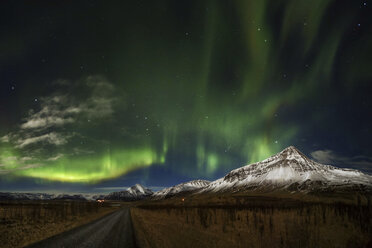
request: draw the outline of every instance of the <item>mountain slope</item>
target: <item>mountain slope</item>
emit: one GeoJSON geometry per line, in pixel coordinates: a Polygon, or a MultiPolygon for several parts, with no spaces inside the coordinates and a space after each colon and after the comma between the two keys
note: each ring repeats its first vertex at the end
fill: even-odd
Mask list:
{"type": "Polygon", "coordinates": [[[177,195],[190,193],[204,188],[210,184],[210,182],[205,180],[194,180],[188,182],[182,183],[162,190],[154,193],[153,198],[156,199],[168,198],[177,195]]]}
{"type": "Polygon", "coordinates": [[[130,201],[141,200],[152,195],[153,193],[150,189],[146,188],[139,184],[137,184],[123,191],[110,193],[105,198],[105,200],[111,200],[130,201]]]}
{"type": "Polygon", "coordinates": [[[290,146],[279,153],[268,158],[260,162],[248,165],[234,170],[227,174],[225,177],[212,182],[200,192],[211,192],[230,191],[235,192],[248,189],[253,190],[259,189],[264,190],[286,189],[292,191],[308,191],[331,188],[348,188],[357,186],[364,187],[372,187],[372,177],[357,170],[337,168],[329,165],[325,165],[312,161],[294,147],[290,146]]]}

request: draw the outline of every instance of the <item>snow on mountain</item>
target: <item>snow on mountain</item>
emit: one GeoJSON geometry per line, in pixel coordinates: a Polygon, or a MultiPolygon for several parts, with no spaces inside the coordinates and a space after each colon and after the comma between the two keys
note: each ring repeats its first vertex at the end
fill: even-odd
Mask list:
{"type": "Polygon", "coordinates": [[[154,193],[153,198],[158,199],[166,198],[169,197],[173,196],[177,194],[187,193],[192,192],[196,190],[202,189],[209,185],[210,183],[209,181],[203,180],[195,180],[179,184],[159,191],[154,193]]]}
{"type": "Polygon", "coordinates": [[[325,165],[312,161],[294,147],[290,146],[281,152],[266,159],[260,162],[252,164],[233,170],[224,177],[212,182],[199,192],[211,192],[230,191],[234,192],[246,189],[289,189],[293,191],[307,191],[315,189],[331,187],[349,187],[353,185],[362,185],[368,187],[372,187],[372,176],[363,173],[357,170],[337,168],[329,165],[325,165]]]}
{"type": "Polygon", "coordinates": [[[58,194],[38,193],[27,193],[7,192],[0,192],[0,200],[76,200],[83,201],[88,200],[86,197],[80,194],[58,194]]]}
{"type": "Polygon", "coordinates": [[[118,200],[129,201],[140,200],[152,195],[153,193],[151,189],[145,188],[141,185],[139,184],[137,184],[123,191],[118,192],[114,192],[109,194],[104,198],[107,200],[118,200]]]}
{"type": "Polygon", "coordinates": [[[52,199],[56,200],[71,200],[84,201],[88,200],[81,194],[60,194],[58,195],[52,199]]]}
{"type": "Polygon", "coordinates": [[[55,196],[55,195],[43,193],[26,193],[4,192],[0,192],[0,200],[49,200],[54,198],[55,196]]]}

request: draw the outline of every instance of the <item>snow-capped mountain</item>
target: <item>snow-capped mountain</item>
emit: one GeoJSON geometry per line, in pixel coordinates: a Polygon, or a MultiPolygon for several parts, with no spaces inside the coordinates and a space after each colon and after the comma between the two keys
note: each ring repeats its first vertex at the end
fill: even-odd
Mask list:
{"type": "Polygon", "coordinates": [[[233,170],[224,177],[212,182],[198,193],[207,192],[235,192],[245,190],[266,190],[285,189],[291,191],[309,191],[326,189],[347,188],[357,187],[368,188],[372,188],[372,176],[363,173],[357,170],[337,168],[329,165],[325,165],[312,161],[294,147],[290,146],[281,152],[266,159],[260,162],[252,164],[233,170]]]}
{"type": "Polygon", "coordinates": [[[170,197],[175,195],[179,195],[185,193],[189,193],[202,189],[206,187],[210,184],[210,181],[202,180],[194,180],[188,182],[179,184],[172,187],[166,188],[157,192],[154,193],[153,198],[157,199],[161,199],[170,197]]]}
{"type": "Polygon", "coordinates": [[[55,198],[55,195],[51,194],[43,193],[24,193],[6,192],[0,192],[0,200],[50,200],[55,198]]]}
{"type": "Polygon", "coordinates": [[[0,200],[23,200],[21,201],[28,200],[70,200],[83,201],[90,200],[85,196],[81,194],[64,194],[66,193],[58,194],[38,193],[28,193],[8,192],[0,192],[0,200]]]}
{"type": "Polygon", "coordinates": [[[72,200],[81,201],[85,201],[88,199],[81,194],[60,194],[56,196],[52,199],[55,200],[72,200]]]}
{"type": "Polygon", "coordinates": [[[105,200],[112,200],[131,201],[140,200],[150,196],[153,194],[153,191],[147,188],[146,188],[139,184],[137,184],[123,191],[110,193],[105,198],[105,200]]]}

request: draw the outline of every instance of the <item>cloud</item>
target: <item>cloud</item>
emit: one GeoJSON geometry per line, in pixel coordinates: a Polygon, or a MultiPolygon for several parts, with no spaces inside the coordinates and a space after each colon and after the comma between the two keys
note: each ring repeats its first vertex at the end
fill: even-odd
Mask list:
{"type": "Polygon", "coordinates": [[[57,133],[54,132],[46,134],[40,136],[22,139],[17,140],[18,144],[16,147],[21,148],[32,144],[41,142],[45,142],[49,144],[56,145],[56,146],[63,145],[67,143],[67,138],[57,133]]]}
{"type": "Polygon", "coordinates": [[[113,94],[114,92],[114,86],[103,77],[101,76],[89,76],[85,81],[72,83],[65,80],[56,80],[59,82],[63,82],[61,91],[56,93],[52,96],[40,98],[40,110],[36,112],[30,111],[28,115],[20,126],[21,129],[46,129],[56,127],[61,127],[67,124],[71,124],[77,122],[79,118],[93,119],[98,118],[107,118],[113,114],[113,104],[116,100],[113,94]],[[91,93],[86,98],[82,98],[73,93],[75,91],[82,91],[91,93]]]}
{"type": "MultiPolygon", "coordinates": [[[[0,170],[2,174],[14,171],[38,167],[44,164],[47,165],[67,156],[77,156],[95,153],[92,149],[92,140],[89,138],[89,145],[80,147],[76,144],[82,144],[81,140],[88,141],[84,132],[87,132],[87,122],[94,122],[95,127],[101,122],[105,122],[111,118],[115,111],[115,104],[119,102],[121,98],[117,97],[117,93],[113,84],[105,78],[101,76],[90,76],[80,80],[72,81],[59,79],[51,83],[55,90],[45,97],[39,97],[34,109],[30,109],[20,123],[10,132],[0,138],[0,145],[7,147],[9,152],[5,153],[0,153],[0,168],[8,166],[7,169],[0,170]],[[7,161],[11,158],[9,154],[15,154],[16,157],[11,161],[7,161]]],[[[119,107],[126,106],[121,101],[119,107]]],[[[98,142],[102,142],[101,138],[98,142]]]]}
{"type": "Polygon", "coordinates": [[[337,158],[333,153],[331,150],[318,150],[311,153],[311,157],[320,163],[326,164],[330,164],[331,163],[337,158]]]}
{"type": "Polygon", "coordinates": [[[6,135],[0,138],[0,141],[4,143],[9,142],[10,138],[10,134],[6,135]]]}
{"type": "Polygon", "coordinates": [[[337,154],[331,150],[316,150],[310,154],[312,158],[318,162],[323,164],[338,165],[343,167],[347,167],[362,170],[367,172],[370,173],[372,172],[372,158],[370,157],[365,156],[361,155],[351,157],[347,157],[343,156],[337,154]]]}
{"type": "Polygon", "coordinates": [[[65,156],[62,154],[58,154],[54,156],[47,159],[47,161],[55,161],[65,156]]]}
{"type": "Polygon", "coordinates": [[[40,128],[46,128],[54,126],[62,126],[67,123],[73,123],[75,119],[69,118],[64,119],[60,117],[47,116],[49,117],[39,118],[32,118],[25,123],[21,125],[22,130],[23,129],[40,128]]]}

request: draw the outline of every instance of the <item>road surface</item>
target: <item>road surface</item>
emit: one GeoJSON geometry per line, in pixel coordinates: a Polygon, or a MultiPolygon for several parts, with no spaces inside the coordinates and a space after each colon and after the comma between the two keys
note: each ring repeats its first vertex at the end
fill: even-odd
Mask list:
{"type": "Polygon", "coordinates": [[[103,247],[107,248],[116,247],[129,248],[136,247],[132,227],[129,208],[125,208],[110,214],[102,218],[90,223],[52,237],[30,246],[29,248],[53,247],[54,248],[88,248],[103,247]]]}

